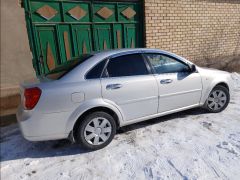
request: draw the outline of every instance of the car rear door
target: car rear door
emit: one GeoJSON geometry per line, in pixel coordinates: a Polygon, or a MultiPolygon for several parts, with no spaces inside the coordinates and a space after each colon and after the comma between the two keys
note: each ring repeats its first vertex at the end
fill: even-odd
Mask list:
{"type": "Polygon", "coordinates": [[[149,53],[145,53],[144,56],[151,65],[153,69],[159,88],[159,104],[158,113],[174,110],[181,108],[194,106],[199,104],[201,96],[202,88],[202,84],[200,74],[196,72],[190,72],[189,65],[180,60],[173,57],[165,54],[149,53]]]}
{"type": "Polygon", "coordinates": [[[127,121],[154,114],[156,114],[158,110],[158,85],[154,76],[150,73],[146,62],[141,54],[129,54],[119,56],[109,59],[109,60],[104,71],[104,77],[101,78],[102,92],[102,96],[104,100],[109,102],[115,105],[120,109],[123,114],[125,120],[127,121]]]}

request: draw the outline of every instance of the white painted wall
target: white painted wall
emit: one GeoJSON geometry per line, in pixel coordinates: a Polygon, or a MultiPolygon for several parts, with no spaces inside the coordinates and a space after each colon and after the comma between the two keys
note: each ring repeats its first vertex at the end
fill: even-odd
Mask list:
{"type": "Polygon", "coordinates": [[[32,58],[28,42],[28,38],[26,30],[25,22],[24,11],[20,6],[17,0],[0,0],[1,4],[0,8],[1,14],[1,73],[1,89],[3,88],[5,89],[11,87],[18,86],[19,83],[24,80],[35,76],[35,72],[32,66],[32,58]]]}

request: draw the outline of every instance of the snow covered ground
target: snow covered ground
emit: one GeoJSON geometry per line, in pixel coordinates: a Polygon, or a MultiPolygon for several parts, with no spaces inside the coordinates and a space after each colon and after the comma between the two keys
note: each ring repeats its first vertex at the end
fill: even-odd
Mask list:
{"type": "Polygon", "coordinates": [[[112,143],[104,149],[93,152],[87,152],[78,147],[78,145],[73,145],[66,141],[38,142],[32,143],[23,139],[16,124],[8,127],[1,128],[1,180],[22,179],[110,179],[206,179],[240,179],[240,74],[233,74],[235,81],[235,92],[229,106],[224,112],[217,114],[208,114],[198,109],[191,110],[152,120],[126,127],[118,134],[115,137],[112,143]]]}

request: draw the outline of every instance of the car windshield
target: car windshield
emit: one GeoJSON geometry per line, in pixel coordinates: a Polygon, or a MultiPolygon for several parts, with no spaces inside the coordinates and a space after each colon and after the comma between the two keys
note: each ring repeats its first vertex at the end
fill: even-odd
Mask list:
{"type": "Polygon", "coordinates": [[[94,55],[92,54],[85,54],[83,55],[68,61],[65,63],[57,67],[45,75],[44,76],[44,77],[49,79],[56,80],[61,78],[67,74],[73,69],[80,64],[84,62],[88,59],[94,55]]]}

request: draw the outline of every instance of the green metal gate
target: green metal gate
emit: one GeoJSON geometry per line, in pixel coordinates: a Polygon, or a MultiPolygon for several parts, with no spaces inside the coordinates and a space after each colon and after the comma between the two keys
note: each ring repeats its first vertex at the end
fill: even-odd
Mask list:
{"type": "Polygon", "coordinates": [[[128,48],[143,47],[143,23],[142,18],[143,14],[142,9],[142,2],[134,0],[122,2],[111,1],[96,1],[92,0],[87,1],[65,0],[24,0],[23,5],[25,9],[26,20],[30,46],[33,54],[33,65],[36,71],[37,75],[45,74],[60,65],[65,63],[69,60],[82,54],[88,53],[92,51],[121,48],[128,48]]]}

